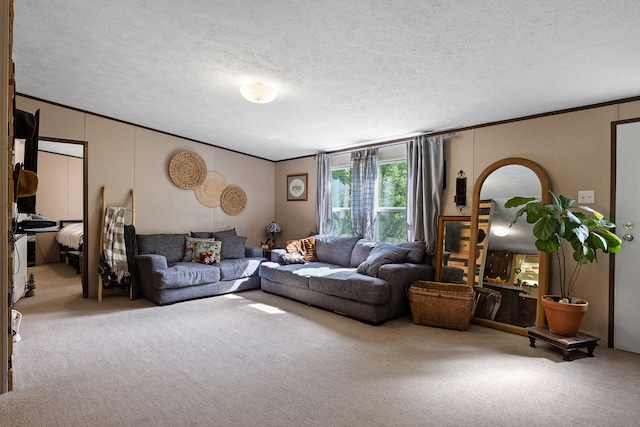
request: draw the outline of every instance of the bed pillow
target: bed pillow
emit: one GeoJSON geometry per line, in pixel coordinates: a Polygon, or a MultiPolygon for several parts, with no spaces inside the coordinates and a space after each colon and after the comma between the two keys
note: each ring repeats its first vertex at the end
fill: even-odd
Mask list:
{"type": "Polygon", "coordinates": [[[185,238],[184,255],[183,262],[201,262],[201,253],[206,252],[220,252],[220,247],[221,243],[212,238],[197,238],[186,236],[185,238]]]}
{"type": "Polygon", "coordinates": [[[357,272],[361,274],[365,274],[372,277],[377,277],[379,269],[382,265],[394,263],[399,263],[404,261],[409,253],[411,249],[402,248],[393,244],[383,243],[378,243],[371,251],[366,260],[357,267],[357,272]]]}

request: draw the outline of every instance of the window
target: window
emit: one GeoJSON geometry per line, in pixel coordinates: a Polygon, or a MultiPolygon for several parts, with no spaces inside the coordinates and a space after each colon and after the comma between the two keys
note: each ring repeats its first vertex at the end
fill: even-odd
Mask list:
{"type": "MultiPolygon", "coordinates": [[[[407,164],[405,159],[396,159],[379,160],[378,167],[378,180],[376,184],[376,221],[375,240],[384,242],[397,243],[406,241],[406,192],[407,164]]],[[[332,168],[332,202],[333,236],[352,236],[350,205],[351,190],[350,186],[351,172],[350,167],[343,164],[332,168]]]]}
{"type": "Polygon", "coordinates": [[[332,181],[331,186],[333,231],[332,234],[336,236],[352,236],[350,206],[351,186],[350,182],[351,178],[351,170],[347,167],[332,168],[332,181]]]}
{"type": "Polygon", "coordinates": [[[406,228],[407,221],[406,208],[407,184],[406,186],[407,174],[407,165],[406,160],[401,161],[378,163],[378,175],[376,209],[376,240],[393,243],[405,242],[407,233],[406,228]]]}

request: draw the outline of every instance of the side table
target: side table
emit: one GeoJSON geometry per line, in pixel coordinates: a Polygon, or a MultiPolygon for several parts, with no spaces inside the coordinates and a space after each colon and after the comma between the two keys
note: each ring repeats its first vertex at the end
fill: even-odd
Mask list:
{"type": "Polygon", "coordinates": [[[536,327],[526,327],[531,347],[535,347],[535,343],[536,339],[540,339],[557,348],[561,349],[563,353],[563,360],[568,361],[572,360],[569,356],[570,353],[582,348],[587,348],[587,356],[594,357],[594,350],[600,338],[592,336],[587,334],[581,333],[575,336],[570,337],[562,336],[550,331],[548,328],[536,327]]]}

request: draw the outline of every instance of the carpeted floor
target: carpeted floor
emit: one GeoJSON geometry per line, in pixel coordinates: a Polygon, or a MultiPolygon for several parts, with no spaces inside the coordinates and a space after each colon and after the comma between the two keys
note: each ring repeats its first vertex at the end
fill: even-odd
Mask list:
{"type": "Polygon", "coordinates": [[[376,327],[260,291],[251,291],[158,307],[145,300],[131,301],[121,296],[107,296],[102,303],[81,297],[80,281],[71,267],[61,264],[30,269],[36,276],[36,296],[20,300],[15,307],[24,315],[20,331],[23,340],[14,346],[14,391],[0,396],[0,421],[9,426],[475,426],[606,426],[638,426],[640,386],[640,356],[598,346],[594,358],[580,357],[571,362],[564,362],[560,353],[543,343],[531,349],[527,338],[474,325],[464,332],[414,325],[408,316],[376,327]]]}

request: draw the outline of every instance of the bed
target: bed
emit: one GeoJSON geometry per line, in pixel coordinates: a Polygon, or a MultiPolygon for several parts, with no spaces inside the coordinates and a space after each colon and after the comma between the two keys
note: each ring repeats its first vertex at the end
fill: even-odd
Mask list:
{"type": "Polygon", "coordinates": [[[81,269],[81,261],[83,242],[84,225],[82,220],[60,220],[60,227],[56,236],[56,240],[60,248],[60,260],[72,266],[76,269],[76,273],[80,273],[81,269]]]}

